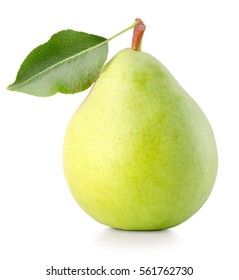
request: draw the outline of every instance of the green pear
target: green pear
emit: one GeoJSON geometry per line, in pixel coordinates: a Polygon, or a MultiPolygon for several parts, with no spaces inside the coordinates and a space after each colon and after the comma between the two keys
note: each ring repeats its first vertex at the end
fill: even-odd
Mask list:
{"type": "Polygon", "coordinates": [[[194,100],[190,97],[169,72],[157,59],[147,53],[130,49],[124,49],[117,54],[105,67],[88,96],[74,114],[68,126],[65,137],[63,151],[63,159],[64,171],[71,193],[83,210],[100,223],[119,229],[130,230],[159,230],[173,227],[185,221],[200,209],[211,193],[217,173],[217,151],[213,132],[207,118],[194,100]]]}

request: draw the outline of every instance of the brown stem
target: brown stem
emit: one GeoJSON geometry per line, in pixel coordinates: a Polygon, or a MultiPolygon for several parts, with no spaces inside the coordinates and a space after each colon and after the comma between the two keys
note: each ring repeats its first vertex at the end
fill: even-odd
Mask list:
{"type": "Polygon", "coordinates": [[[146,27],[141,19],[137,18],[136,21],[140,23],[136,25],[133,32],[133,35],[131,49],[137,51],[141,51],[141,47],[142,39],[144,32],[146,28],[146,27]]]}

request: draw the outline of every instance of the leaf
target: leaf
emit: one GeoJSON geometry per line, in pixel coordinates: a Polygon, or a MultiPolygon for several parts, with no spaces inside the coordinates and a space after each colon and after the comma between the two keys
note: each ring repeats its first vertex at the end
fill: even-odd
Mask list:
{"type": "Polygon", "coordinates": [[[92,85],[98,77],[107,57],[108,51],[108,42],[105,38],[95,35],[82,32],[78,32],[73,30],[63,30],[53,35],[50,40],[34,49],[26,58],[23,62],[17,74],[16,81],[12,84],[8,86],[8,90],[18,91],[37,96],[51,96],[58,92],[65,93],[75,93],[81,91],[83,91],[92,85]]]}

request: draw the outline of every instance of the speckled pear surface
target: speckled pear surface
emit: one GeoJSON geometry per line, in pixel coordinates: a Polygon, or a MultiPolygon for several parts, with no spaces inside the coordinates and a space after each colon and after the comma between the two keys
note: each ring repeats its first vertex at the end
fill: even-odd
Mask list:
{"type": "Polygon", "coordinates": [[[100,223],[116,228],[128,230],[157,230],[173,227],[183,222],[193,215],[206,201],[212,190],[217,171],[217,153],[215,141],[211,127],[206,117],[195,101],[191,98],[162,64],[157,59],[146,53],[129,49],[124,49],[115,56],[105,67],[88,96],[72,117],[66,132],[63,150],[63,162],[66,179],[72,194],[83,210],[100,223]]]}

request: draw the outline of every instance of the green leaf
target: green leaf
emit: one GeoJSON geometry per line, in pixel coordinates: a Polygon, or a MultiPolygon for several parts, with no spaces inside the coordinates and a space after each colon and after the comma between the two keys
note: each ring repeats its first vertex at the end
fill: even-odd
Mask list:
{"type": "Polygon", "coordinates": [[[58,92],[65,93],[75,93],[81,91],[83,91],[92,85],[97,79],[108,55],[108,40],[102,37],[72,30],[63,30],[53,35],[48,42],[35,48],[26,58],[23,62],[17,74],[16,81],[12,84],[8,86],[8,90],[18,91],[37,96],[51,96],[58,92]]]}

